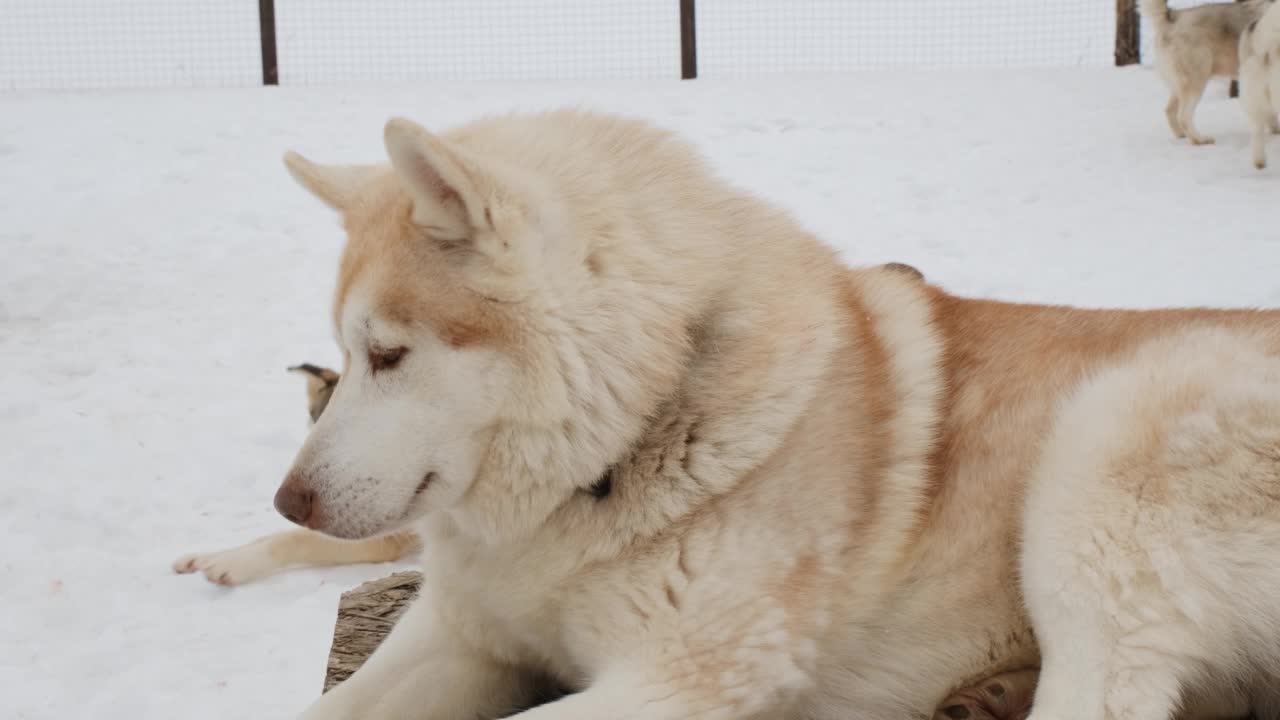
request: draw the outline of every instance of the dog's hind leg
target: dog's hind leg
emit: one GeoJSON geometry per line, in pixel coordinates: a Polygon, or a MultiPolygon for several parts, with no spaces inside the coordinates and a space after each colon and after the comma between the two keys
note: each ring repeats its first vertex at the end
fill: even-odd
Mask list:
{"type": "Polygon", "coordinates": [[[1042,653],[1042,669],[1030,720],[1168,720],[1192,691],[1211,677],[1247,689],[1255,669],[1280,667],[1276,631],[1280,624],[1280,571],[1274,561],[1280,548],[1280,362],[1264,344],[1225,332],[1198,331],[1148,344],[1124,364],[1096,374],[1062,404],[1027,488],[1021,561],[1023,595],[1042,653]]]}
{"type": "MultiPolygon", "coordinates": [[[[1067,507],[1057,516],[1051,504],[1065,502],[1057,493],[1044,493],[1027,504],[1027,517],[1036,519],[1028,523],[1022,561],[1023,593],[1041,650],[1041,671],[1029,720],[1170,720],[1178,707],[1187,670],[1181,660],[1189,644],[1181,631],[1164,619],[1167,607],[1151,608],[1149,619],[1128,602],[1121,613],[1116,592],[1127,592],[1126,583],[1146,572],[1125,556],[1133,543],[1110,537],[1111,528],[1095,527],[1092,507],[1067,507]]],[[[1072,485],[1067,475],[1036,483],[1072,485]]]]}
{"type": "Polygon", "coordinates": [[[1179,102],[1177,94],[1171,94],[1165,108],[1165,114],[1170,128],[1176,138],[1180,139],[1185,138],[1186,134],[1179,118],[1179,102]]]}
{"type": "Polygon", "coordinates": [[[267,536],[238,547],[216,552],[184,555],[173,564],[174,571],[182,574],[202,571],[210,582],[229,586],[245,584],[288,568],[383,562],[398,560],[418,550],[420,546],[417,534],[406,531],[355,541],[333,538],[312,530],[296,529],[267,536]]]}
{"type": "Polygon", "coordinates": [[[1178,95],[1178,119],[1181,127],[1190,141],[1195,145],[1214,144],[1214,138],[1200,134],[1194,123],[1194,114],[1206,88],[1209,78],[1185,78],[1181,84],[1178,95]]]}

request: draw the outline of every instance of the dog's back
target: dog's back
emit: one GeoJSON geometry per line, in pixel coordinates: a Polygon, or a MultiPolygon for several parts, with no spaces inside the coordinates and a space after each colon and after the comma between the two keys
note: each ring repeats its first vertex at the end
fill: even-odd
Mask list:
{"type": "Polygon", "coordinates": [[[1273,0],[1247,0],[1243,2],[1217,2],[1180,9],[1169,9],[1166,0],[1142,0],[1143,15],[1154,24],[1157,37],[1157,52],[1175,54],[1181,63],[1185,63],[1184,54],[1191,53],[1210,60],[1213,76],[1235,78],[1238,73],[1238,43],[1245,30],[1262,15],[1273,0]]]}
{"type": "Polygon", "coordinates": [[[1248,26],[1264,13],[1275,0],[1254,0],[1214,2],[1183,8],[1169,8],[1167,0],[1141,0],[1141,13],[1148,21],[1152,22],[1157,33],[1166,32],[1176,28],[1180,30],[1195,30],[1238,38],[1248,26]]]}

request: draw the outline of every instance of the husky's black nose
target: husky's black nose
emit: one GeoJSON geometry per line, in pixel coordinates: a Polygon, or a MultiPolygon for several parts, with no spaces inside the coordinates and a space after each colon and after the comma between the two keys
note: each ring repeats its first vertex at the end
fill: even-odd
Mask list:
{"type": "Polygon", "coordinates": [[[304,479],[292,472],[274,495],[274,505],[278,512],[288,520],[299,525],[306,526],[312,515],[314,494],[306,485],[304,479]]]}

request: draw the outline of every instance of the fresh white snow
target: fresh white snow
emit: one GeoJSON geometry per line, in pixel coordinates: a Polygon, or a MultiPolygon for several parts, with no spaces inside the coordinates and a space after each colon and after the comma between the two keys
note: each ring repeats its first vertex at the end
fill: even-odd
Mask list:
{"type": "Polygon", "coordinates": [[[292,718],[319,692],[338,594],[393,569],[385,566],[294,572],[230,591],[169,570],[179,553],[229,546],[288,526],[271,508],[271,496],[307,429],[302,380],[284,369],[300,361],[337,364],[329,329],[329,296],[342,238],[335,216],[290,181],[279,160],[286,148],[326,161],[378,160],[382,122],[399,113],[439,128],[486,113],[573,103],[646,116],[686,134],[725,176],[786,206],[854,263],[909,262],[952,291],[1014,300],[1150,307],[1177,304],[1280,305],[1280,166],[1259,174],[1249,164],[1242,112],[1220,84],[1209,88],[1198,122],[1219,144],[1197,148],[1172,140],[1162,114],[1165,92],[1149,68],[990,71],[905,71],[729,81],[426,85],[369,89],[266,89],[0,94],[0,649],[0,716],[8,718],[292,718]]]}

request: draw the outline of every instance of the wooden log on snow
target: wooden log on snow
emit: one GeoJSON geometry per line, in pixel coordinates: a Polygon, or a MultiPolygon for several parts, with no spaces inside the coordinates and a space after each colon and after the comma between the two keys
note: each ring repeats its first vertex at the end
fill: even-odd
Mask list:
{"type": "Polygon", "coordinates": [[[423,577],[420,572],[406,571],[396,573],[384,578],[367,582],[343,594],[340,601],[323,689],[324,693],[347,678],[359,668],[388,634],[396,621],[416,595],[423,577]]]}

